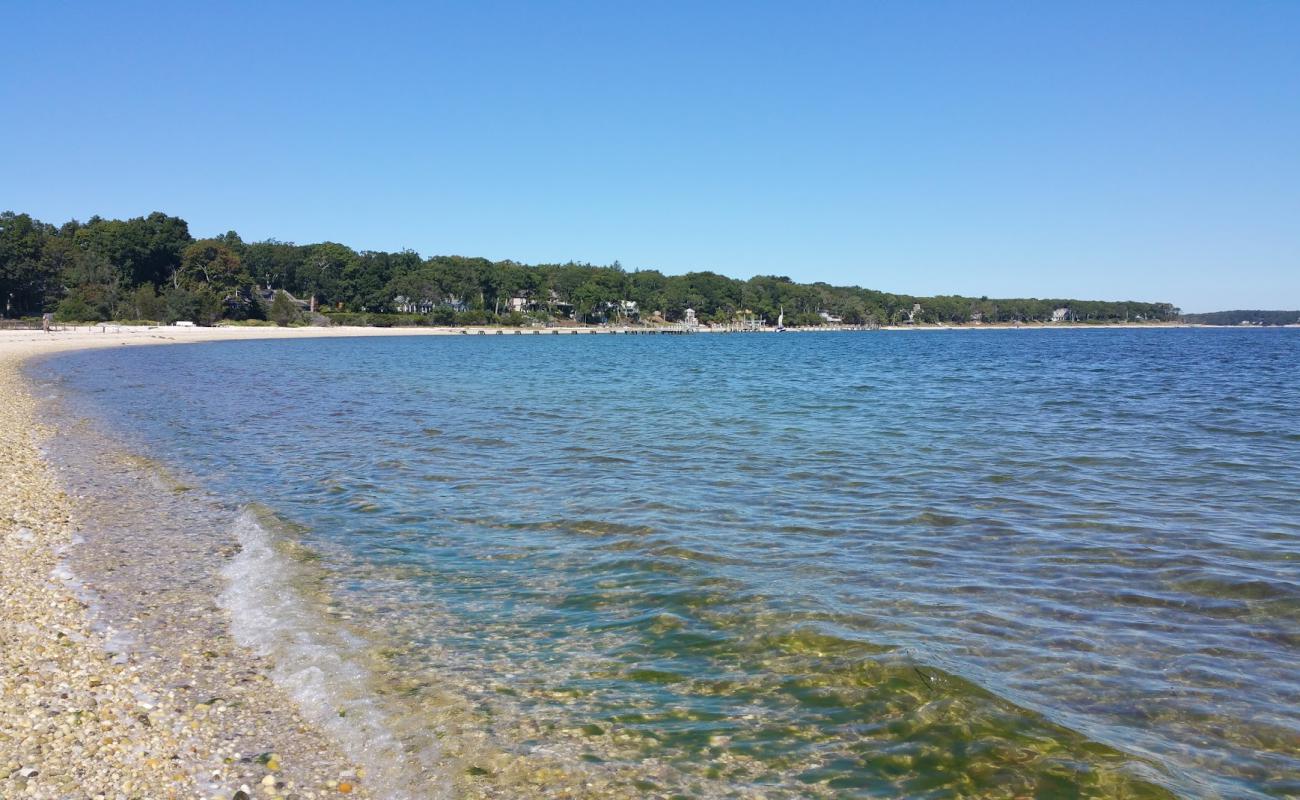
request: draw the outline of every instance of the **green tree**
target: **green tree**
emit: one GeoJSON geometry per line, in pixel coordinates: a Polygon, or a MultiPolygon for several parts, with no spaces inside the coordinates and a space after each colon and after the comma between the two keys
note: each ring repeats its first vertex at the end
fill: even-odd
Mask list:
{"type": "Polygon", "coordinates": [[[173,286],[193,289],[203,286],[216,294],[225,297],[241,286],[247,286],[252,280],[243,269],[239,257],[230,247],[216,239],[198,240],[187,247],[182,256],[180,267],[173,277],[173,286]]]}
{"type": "Polygon", "coordinates": [[[276,292],[268,315],[270,320],[280,326],[286,326],[300,320],[301,314],[299,308],[283,290],[276,292]]]}
{"type": "Polygon", "coordinates": [[[206,286],[201,285],[191,289],[180,287],[169,288],[163,295],[163,321],[169,324],[179,321],[190,321],[203,326],[213,325],[222,315],[222,297],[206,286]]]}
{"type": "Polygon", "coordinates": [[[441,326],[448,326],[456,324],[457,313],[451,308],[446,306],[440,306],[434,308],[428,316],[431,324],[441,326]]]}
{"type": "Polygon", "coordinates": [[[139,217],[126,220],[108,220],[93,216],[85,225],[77,226],[74,234],[79,250],[98,252],[112,265],[120,282],[132,286],[147,282],[157,284],[168,282],[179,267],[182,253],[192,240],[185,220],[155,211],[147,217],[139,217]]]}
{"type": "Polygon", "coordinates": [[[304,259],[303,249],[291,243],[269,240],[244,246],[241,260],[246,270],[255,282],[269,290],[286,288],[292,291],[298,290],[298,268],[304,259]]]}
{"type": "Polygon", "coordinates": [[[357,254],[351,249],[343,245],[331,242],[325,243],[304,247],[303,259],[297,270],[297,282],[293,290],[303,298],[315,298],[318,304],[325,306],[332,305],[336,299],[345,299],[340,292],[344,276],[350,266],[357,258],[357,254]]]}
{"type": "Polygon", "coordinates": [[[4,212],[0,217],[0,310],[6,316],[40,312],[45,304],[47,294],[54,278],[47,263],[42,258],[46,243],[53,233],[52,228],[32,219],[29,215],[4,212]]]}
{"type": "Polygon", "coordinates": [[[118,318],[138,320],[158,321],[163,320],[166,315],[166,305],[163,298],[159,294],[152,283],[146,283],[135,288],[119,306],[118,318]]]}
{"type": "Polygon", "coordinates": [[[619,297],[615,290],[595,278],[584,283],[573,291],[572,300],[580,320],[589,319],[592,315],[600,313],[609,303],[617,301],[619,297]]]}
{"type": "Polygon", "coordinates": [[[917,322],[965,323],[977,312],[987,321],[1047,320],[1055,307],[1068,307],[1075,319],[1092,322],[1177,319],[1179,312],[1172,304],[1058,299],[896,295],[853,286],[798,284],[780,275],[758,276],[742,282],[708,271],[668,277],[652,269],[627,273],[618,262],[604,267],[575,262],[529,265],[460,256],[421,257],[415,253],[357,252],[334,242],[300,245],[272,240],[247,244],[233,231],[195,243],[184,220],[158,212],[124,221],[92,217],[85,223],[72,220],[56,228],[24,214],[0,213],[0,307],[5,315],[33,314],[57,306],[62,314],[88,318],[153,316],[143,311],[150,306],[200,321],[215,307],[235,318],[263,314],[248,287],[250,283],[318,299],[323,306],[343,305],[354,311],[391,312],[399,295],[424,308],[432,302],[453,306],[445,314],[464,309],[498,314],[508,308],[510,297],[527,297],[532,307],[567,316],[572,308],[588,320],[617,314],[621,301],[634,300],[647,318],[658,311],[675,320],[691,307],[701,319],[724,320],[749,311],[772,322],[783,308],[791,324],[823,310],[852,322],[906,319],[914,304],[922,306],[917,322]],[[162,299],[141,287],[168,286],[162,299]]]}
{"type": "Polygon", "coordinates": [[[124,292],[121,274],[104,254],[93,251],[76,251],[61,277],[65,284],[65,296],[60,302],[56,313],[64,320],[101,321],[113,317],[112,313],[124,292]]]}
{"type": "Polygon", "coordinates": [[[108,313],[104,310],[106,306],[90,287],[76,287],[57,305],[55,312],[56,319],[63,322],[100,322],[108,319],[108,313]]]}

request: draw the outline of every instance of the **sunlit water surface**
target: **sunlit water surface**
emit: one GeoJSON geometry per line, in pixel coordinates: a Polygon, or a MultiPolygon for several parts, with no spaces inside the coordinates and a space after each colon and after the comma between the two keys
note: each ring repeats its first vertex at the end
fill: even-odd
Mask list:
{"type": "MultiPolygon", "coordinates": [[[[279,679],[373,771],[381,796],[1002,797],[1286,797],[1300,792],[1300,331],[1088,330],[639,337],[479,336],[248,342],[84,352],[39,365],[71,412],[204,487],[193,499],[242,550],[225,567],[236,636],[280,661],[279,679]]],[[[165,552],[174,514],[149,511],[141,493],[142,530],[165,552]]]]}

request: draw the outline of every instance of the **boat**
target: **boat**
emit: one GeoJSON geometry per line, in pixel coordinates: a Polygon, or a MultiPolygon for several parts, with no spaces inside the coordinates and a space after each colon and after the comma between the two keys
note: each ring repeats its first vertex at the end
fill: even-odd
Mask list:
{"type": "Polygon", "coordinates": [[[776,326],[776,332],[784,332],[786,329],[783,323],[784,317],[783,310],[783,306],[779,314],[776,326]]]}

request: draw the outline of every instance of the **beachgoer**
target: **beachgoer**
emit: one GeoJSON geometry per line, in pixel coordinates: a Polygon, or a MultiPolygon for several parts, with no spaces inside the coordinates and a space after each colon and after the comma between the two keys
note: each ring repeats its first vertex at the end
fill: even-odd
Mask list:
{"type": "Polygon", "coordinates": [[[42,319],[42,326],[43,332],[47,333],[51,332],[53,318],[53,314],[48,312],[43,314],[42,319]]]}

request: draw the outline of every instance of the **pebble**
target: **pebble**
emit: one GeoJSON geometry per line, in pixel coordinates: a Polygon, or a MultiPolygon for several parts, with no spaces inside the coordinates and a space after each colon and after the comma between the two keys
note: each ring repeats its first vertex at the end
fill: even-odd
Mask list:
{"type": "MultiPolygon", "coordinates": [[[[310,796],[326,787],[342,761],[334,744],[304,723],[286,696],[261,674],[250,681],[252,654],[235,652],[230,642],[188,641],[178,631],[176,641],[144,642],[149,658],[106,648],[114,630],[138,632],[148,614],[129,615],[107,631],[90,625],[91,603],[65,584],[59,555],[72,549],[77,515],[85,499],[69,497],[41,453],[42,440],[50,436],[19,364],[39,350],[0,339],[0,798],[91,798],[107,800],[203,798],[249,800],[261,766],[230,757],[235,742],[261,747],[246,752],[278,751],[263,765],[274,774],[260,778],[259,796],[310,796]],[[241,700],[235,708],[226,698],[241,700]]],[[[349,782],[347,793],[368,798],[362,787],[349,782]]],[[[75,547],[100,547],[94,539],[75,547]]],[[[125,573],[131,564],[112,562],[125,573]]]]}

